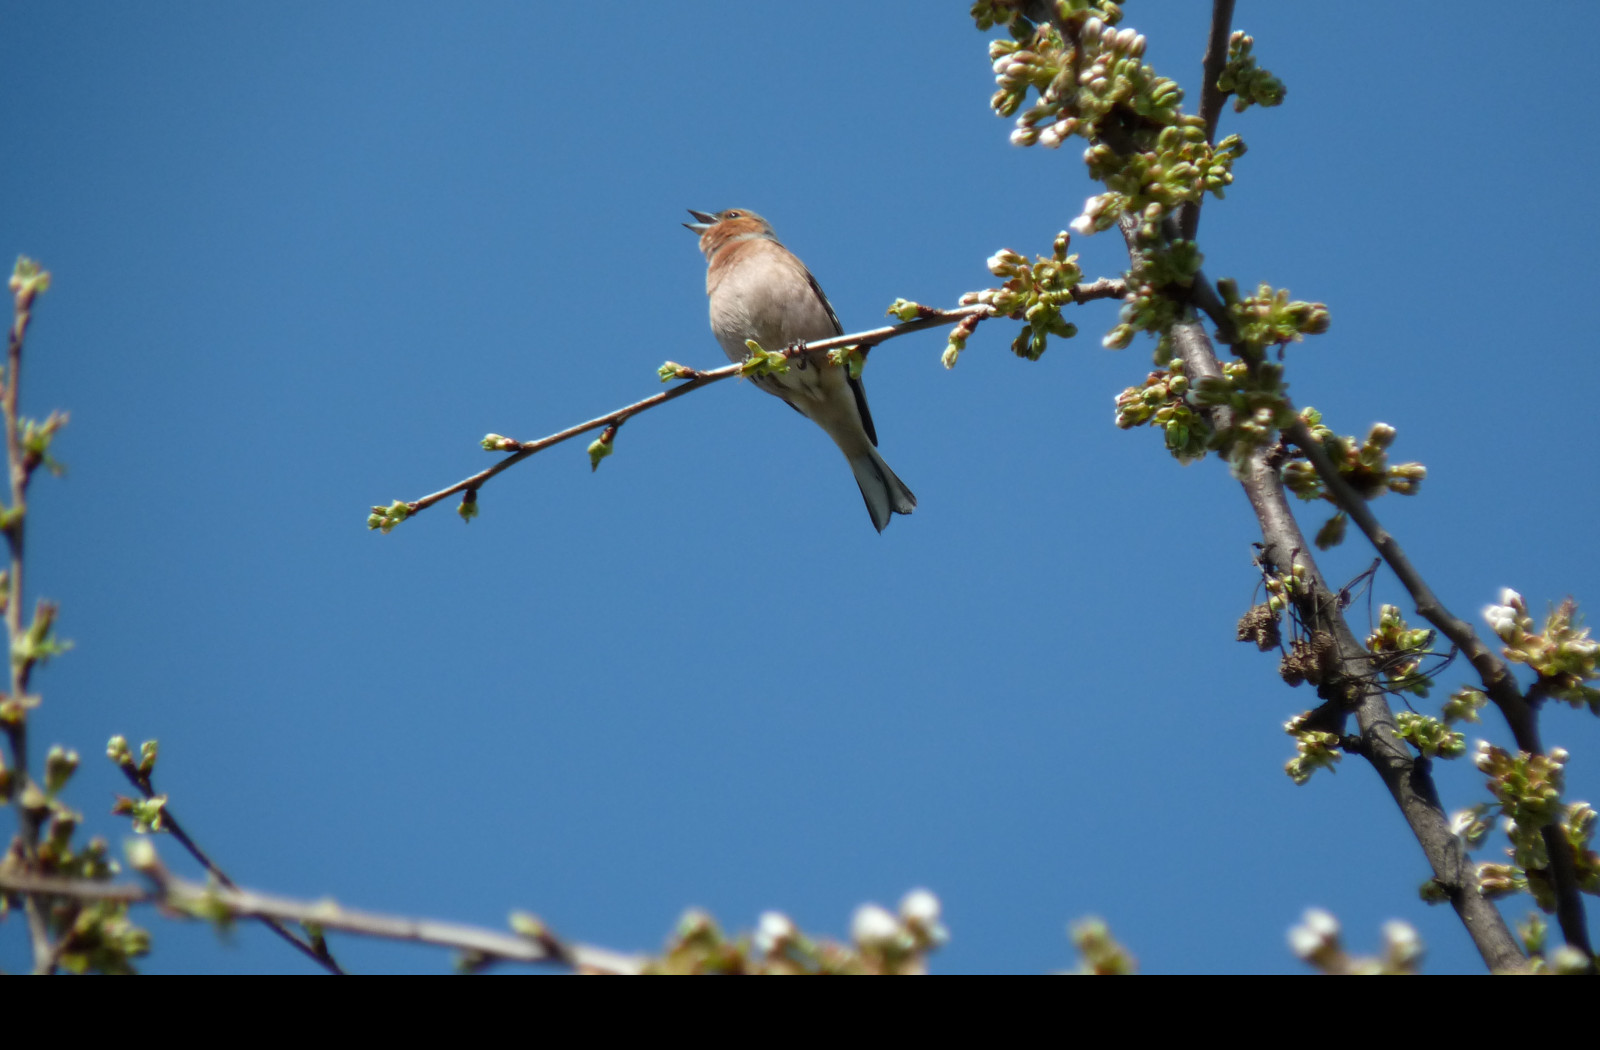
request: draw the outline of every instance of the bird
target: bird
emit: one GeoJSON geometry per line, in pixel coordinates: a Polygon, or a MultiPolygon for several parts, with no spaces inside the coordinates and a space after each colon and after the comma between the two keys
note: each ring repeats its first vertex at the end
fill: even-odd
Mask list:
{"type": "MultiPolygon", "coordinates": [[[[845,334],[833,308],[807,267],[778,240],[770,223],[752,211],[737,208],[710,213],[687,209],[697,222],[682,225],[699,235],[699,246],[706,258],[710,322],[715,337],[730,360],[740,363],[749,355],[747,340],[753,340],[765,350],[775,351],[845,334]]],[[[877,437],[861,379],[851,377],[847,368],[829,364],[823,351],[791,357],[787,374],[753,376],[756,386],[778,397],[822,428],[846,457],[876,529],[881,533],[893,514],[910,515],[917,499],[877,452],[877,437]]]]}

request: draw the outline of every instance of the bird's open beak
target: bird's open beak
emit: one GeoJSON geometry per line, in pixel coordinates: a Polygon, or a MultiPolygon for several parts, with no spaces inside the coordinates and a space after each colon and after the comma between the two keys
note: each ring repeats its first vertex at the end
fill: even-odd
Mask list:
{"type": "Polygon", "coordinates": [[[688,223],[682,224],[688,229],[698,234],[703,234],[713,226],[717,220],[715,215],[702,212],[692,209],[687,209],[691,215],[699,221],[695,223],[688,223]]]}

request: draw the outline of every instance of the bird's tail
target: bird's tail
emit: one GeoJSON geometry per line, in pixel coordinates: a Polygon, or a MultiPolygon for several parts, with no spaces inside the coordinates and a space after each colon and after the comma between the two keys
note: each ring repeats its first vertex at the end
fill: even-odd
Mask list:
{"type": "Polygon", "coordinates": [[[875,448],[863,442],[864,450],[848,459],[875,528],[881,533],[890,520],[891,513],[910,515],[916,507],[916,497],[890,468],[875,448]]]}

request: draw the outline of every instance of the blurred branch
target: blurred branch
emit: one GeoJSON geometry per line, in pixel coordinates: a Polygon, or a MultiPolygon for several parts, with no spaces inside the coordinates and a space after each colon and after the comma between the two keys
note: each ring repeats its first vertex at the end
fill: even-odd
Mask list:
{"type": "Polygon", "coordinates": [[[135,865],[152,883],[151,887],[0,872],[0,890],[35,897],[53,897],[154,904],[172,911],[217,922],[251,918],[303,924],[384,939],[432,945],[462,951],[477,964],[498,961],[560,964],[585,973],[631,974],[639,972],[644,960],[639,957],[559,940],[547,931],[525,936],[461,924],[346,909],[329,900],[310,902],[261,894],[237,888],[200,884],[174,876],[155,858],[153,849],[135,865]]]}
{"type": "MultiPolygon", "coordinates": [[[[457,493],[472,494],[499,473],[537,453],[591,431],[619,427],[634,416],[722,380],[740,375],[747,365],[736,363],[705,372],[676,365],[676,377],[685,380],[678,386],[536,440],[523,442],[501,439],[504,444],[493,446],[512,453],[491,467],[417,500],[403,501],[390,508],[375,507],[370,526],[386,528],[457,493]],[[399,517],[380,525],[383,513],[401,510],[399,517]]],[[[787,360],[807,353],[858,346],[863,352],[898,337],[975,318],[982,320],[1002,316],[989,306],[980,304],[947,310],[921,307],[913,320],[770,352],[787,360]]],[[[1126,292],[1121,280],[1105,279],[1077,286],[1073,300],[1080,303],[1098,299],[1119,298],[1126,292]]],[[[672,377],[668,365],[662,370],[672,377]]]]}

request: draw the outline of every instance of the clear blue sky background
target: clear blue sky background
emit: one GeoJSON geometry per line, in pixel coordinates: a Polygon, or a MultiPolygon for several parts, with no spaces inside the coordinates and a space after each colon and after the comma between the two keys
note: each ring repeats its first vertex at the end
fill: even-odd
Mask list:
{"type": "MultiPolygon", "coordinates": [[[[1010,356],[1011,323],[986,325],[953,373],[940,368],[941,334],[901,339],[875,353],[866,376],[885,456],[920,497],[918,513],[874,534],[844,463],[820,431],[748,385],[722,384],[632,422],[597,475],[577,441],[502,474],[468,527],[445,504],[383,537],[364,528],[369,505],[429,493],[491,463],[475,442],[490,430],[528,440],[656,391],[662,360],[718,365],[685,207],[758,209],[814,271],[849,331],[877,325],[897,295],[940,305],[991,282],[983,260],[1000,247],[1043,253],[1089,194],[1076,140],[1059,152],[1014,149],[987,106],[992,72],[964,4],[613,4],[558,21],[546,5],[332,4],[225,5],[5,4],[0,19],[0,249],[38,256],[56,275],[28,348],[26,407],[72,411],[59,451],[71,474],[35,487],[30,588],[63,603],[62,629],[78,648],[43,672],[34,740],[78,747],[86,765],[70,792],[95,833],[126,837],[107,809],[122,780],[99,755],[111,733],[162,740],[158,782],[180,817],[244,885],[375,909],[496,925],[523,907],[575,939],[652,950],[691,904],[738,928],[776,907],[816,932],[843,934],[854,906],[926,885],[941,894],[953,936],[937,970],[1041,972],[1073,963],[1067,921],[1099,913],[1151,971],[1298,971],[1283,934],[1311,904],[1333,909],[1360,950],[1395,916],[1421,928],[1434,972],[1480,966],[1451,912],[1418,903],[1426,865],[1376,777],[1357,759],[1299,789],[1284,776],[1285,718],[1315,703],[1232,633],[1254,590],[1252,514],[1218,462],[1179,468],[1150,433],[1114,429],[1112,398],[1148,371],[1148,346],[1102,350],[1114,303],[1083,310],[1084,335],[1031,364],[1010,356]]],[[[1509,584],[1539,610],[1568,594],[1598,602],[1593,399],[1597,124],[1592,81],[1600,7],[1560,4],[1511,20],[1503,4],[1397,6],[1371,19],[1345,6],[1246,3],[1236,18],[1290,89],[1285,107],[1224,118],[1251,146],[1226,201],[1208,203],[1201,232],[1211,274],[1274,283],[1331,306],[1332,332],[1290,352],[1292,391],[1346,433],[1394,423],[1397,456],[1429,465],[1421,496],[1376,506],[1451,606],[1470,617],[1509,584]]],[[[260,929],[229,939],[149,917],[157,935],[150,971],[298,971],[307,966],[260,929]]],[[[1195,90],[1209,4],[1129,3],[1156,67],[1195,90]]],[[[1564,707],[1546,714],[1546,740],[1572,748],[1572,796],[1600,796],[1600,731],[1564,707]]],[[[339,939],[337,953],[357,971],[445,970],[441,952],[339,939]]],[[[1481,799],[1481,777],[1463,761],[1440,772],[1450,810],[1481,799]]],[[[1121,272],[1119,241],[1078,241],[1089,275],[1121,272]]],[[[1361,572],[1373,555],[1356,540],[1321,560],[1335,580],[1361,572]]],[[[0,965],[26,964],[20,927],[0,926],[0,965]]]]}

